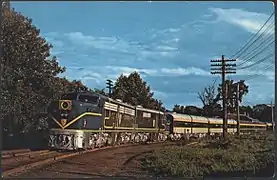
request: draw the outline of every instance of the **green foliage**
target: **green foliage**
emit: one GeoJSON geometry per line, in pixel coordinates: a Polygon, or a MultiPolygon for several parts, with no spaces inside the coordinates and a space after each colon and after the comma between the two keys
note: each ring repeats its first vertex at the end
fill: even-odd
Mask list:
{"type": "Polygon", "coordinates": [[[47,43],[45,39],[39,36],[40,30],[32,25],[32,20],[8,8],[4,7],[2,10],[2,28],[3,57],[1,66],[3,71],[2,74],[2,80],[0,92],[1,96],[4,100],[4,104],[1,104],[1,118],[4,122],[4,126],[9,129],[13,128],[13,131],[19,131],[25,129],[27,124],[31,126],[36,122],[40,121],[37,110],[40,107],[44,106],[56,94],[49,94],[50,90],[53,86],[52,81],[56,75],[65,71],[65,68],[60,67],[57,61],[56,57],[50,57],[50,49],[53,47],[47,43]]]}
{"type": "MultiPolygon", "coordinates": [[[[232,80],[226,80],[225,82],[227,90],[227,107],[229,112],[234,112],[235,110],[236,105],[237,91],[237,84],[239,84],[239,101],[242,102],[242,98],[247,94],[249,90],[248,91],[248,86],[246,85],[244,80],[240,80],[240,81],[236,83],[232,80]]],[[[219,84],[218,90],[218,94],[216,100],[217,102],[219,99],[219,97],[222,97],[222,84],[219,84]]]]}
{"type": "Polygon", "coordinates": [[[220,140],[207,140],[201,143],[201,145],[197,147],[177,147],[175,146],[156,151],[146,156],[142,161],[144,169],[159,176],[191,177],[204,176],[219,172],[237,172],[248,171],[252,172],[258,169],[263,168],[273,161],[273,138],[263,135],[245,136],[238,137],[232,137],[228,141],[220,140]]]}
{"type": "MultiPolygon", "coordinates": [[[[257,105],[253,106],[252,112],[252,116],[264,122],[272,122],[272,116],[271,114],[272,108],[264,104],[259,104],[261,105],[257,105]]],[[[273,109],[274,107],[273,112],[275,112],[275,107],[274,105],[273,109]]],[[[275,114],[274,115],[275,117],[275,114]]]]}
{"type": "Polygon", "coordinates": [[[164,110],[164,107],[162,107],[162,102],[158,100],[153,98],[154,93],[152,92],[151,91],[150,86],[148,86],[146,82],[141,78],[138,72],[133,72],[128,76],[124,76],[123,74],[116,80],[113,91],[112,96],[112,97],[116,99],[120,99],[124,102],[126,102],[132,105],[140,105],[146,108],[157,109],[164,110]]]}
{"type": "Polygon", "coordinates": [[[65,67],[60,67],[56,57],[50,57],[50,50],[53,46],[46,42],[44,38],[40,36],[40,30],[35,27],[32,23],[32,20],[26,17],[12,9],[5,6],[2,9],[2,29],[3,57],[1,63],[1,81],[0,94],[2,98],[0,110],[0,119],[3,121],[4,129],[13,132],[17,132],[26,131],[32,129],[40,129],[46,127],[45,120],[46,116],[41,112],[50,101],[57,99],[64,93],[78,89],[88,89],[79,81],[73,81],[71,82],[64,78],[58,78],[57,75],[65,71],[65,67]]]}
{"type": "Polygon", "coordinates": [[[183,114],[187,114],[199,116],[203,115],[203,109],[199,108],[195,106],[184,106],[178,105],[176,104],[173,109],[174,112],[183,114]]]}

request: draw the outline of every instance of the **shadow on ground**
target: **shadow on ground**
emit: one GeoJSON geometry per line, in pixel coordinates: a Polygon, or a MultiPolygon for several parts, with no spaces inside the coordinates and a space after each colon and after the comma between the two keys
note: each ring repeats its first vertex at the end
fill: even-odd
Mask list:
{"type": "Polygon", "coordinates": [[[48,131],[35,131],[37,132],[18,133],[3,133],[3,150],[27,149],[36,150],[45,149],[47,148],[48,140],[48,131]]]}

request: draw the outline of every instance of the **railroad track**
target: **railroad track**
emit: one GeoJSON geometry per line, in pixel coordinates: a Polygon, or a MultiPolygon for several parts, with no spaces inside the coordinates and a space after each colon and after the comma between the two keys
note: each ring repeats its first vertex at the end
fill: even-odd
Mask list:
{"type": "Polygon", "coordinates": [[[18,153],[29,152],[32,150],[28,149],[18,149],[14,150],[4,150],[0,153],[3,155],[11,154],[14,153],[18,153]]]}
{"type": "Polygon", "coordinates": [[[82,156],[78,156],[73,158],[64,159],[56,163],[31,170],[27,173],[23,173],[21,177],[26,178],[38,178],[42,177],[49,178],[110,178],[113,176],[120,177],[131,177],[148,178],[149,174],[142,169],[141,168],[141,163],[140,159],[148,153],[152,152],[158,149],[162,149],[169,146],[197,146],[198,142],[192,142],[188,144],[185,144],[181,142],[167,142],[163,143],[151,143],[144,145],[140,145],[136,147],[136,145],[126,147],[122,148],[122,147],[100,151],[94,153],[90,153],[82,156]]]}
{"type": "MultiPolygon", "coordinates": [[[[62,152],[51,151],[47,150],[39,152],[28,152],[29,154],[28,155],[14,156],[11,158],[2,159],[2,175],[3,177],[16,176],[20,175],[20,174],[32,169],[35,168],[46,165],[55,163],[64,159],[75,156],[87,153],[101,150],[126,147],[131,146],[138,146],[142,144],[124,144],[122,145],[112,146],[102,147],[84,151],[74,152],[68,152],[60,153],[62,152]]],[[[160,144],[164,142],[150,142],[152,143],[147,143],[150,144],[160,144]]]]}
{"type": "Polygon", "coordinates": [[[34,151],[28,150],[22,151],[14,150],[16,151],[11,151],[2,153],[1,157],[3,158],[1,159],[6,159],[18,157],[31,155],[44,153],[50,151],[48,150],[40,150],[34,151]]]}

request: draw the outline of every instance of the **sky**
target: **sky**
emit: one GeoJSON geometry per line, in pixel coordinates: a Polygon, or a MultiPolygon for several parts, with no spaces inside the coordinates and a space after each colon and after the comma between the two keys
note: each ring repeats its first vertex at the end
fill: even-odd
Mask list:
{"type": "MultiPolygon", "coordinates": [[[[260,28],[274,10],[273,2],[164,2],[148,2],[13,2],[11,7],[33,20],[33,24],[41,30],[41,35],[54,46],[51,52],[52,56],[57,56],[59,63],[67,68],[66,72],[61,75],[71,80],[80,80],[90,88],[105,88],[105,79],[115,80],[121,74],[127,75],[134,71],[138,71],[154,92],[154,97],[162,100],[167,109],[171,109],[175,104],[203,106],[196,94],[215,80],[220,83],[220,76],[210,74],[210,60],[221,58],[221,54],[230,59],[260,28]]],[[[273,56],[262,63],[245,69],[237,70],[237,74],[227,76],[233,80],[250,79],[245,82],[249,87],[249,92],[243,101],[243,105],[253,105],[259,103],[269,104],[274,97],[274,66],[270,68],[264,68],[274,63],[275,57],[273,56]]],[[[259,48],[266,47],[260,54],[242,66],[250,65],[264,58],[271,52],[275,52],[274,43],[270,46],[263,45],[259,48]]],[[[237,64],[251,56],[251,48],[238,57],[237,64]]],[[[268,31],[262,39],[256,42],[257,49],[263,38],[267,37],[275,41],[274,31],[268,31]]],[[[274,17],[272,21],[275,30],[275,22],[274,17]]]]}

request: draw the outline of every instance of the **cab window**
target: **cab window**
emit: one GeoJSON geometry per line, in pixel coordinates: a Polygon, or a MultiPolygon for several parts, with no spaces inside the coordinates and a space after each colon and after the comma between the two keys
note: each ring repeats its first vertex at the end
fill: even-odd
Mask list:
{"type": "Polygon", "coordinates": [[[94,96],[84,95],[80,95],[79,97],[79,101],[87,103],[96,104],[98,104],[99,98],[98,96],[94,96]]]}

